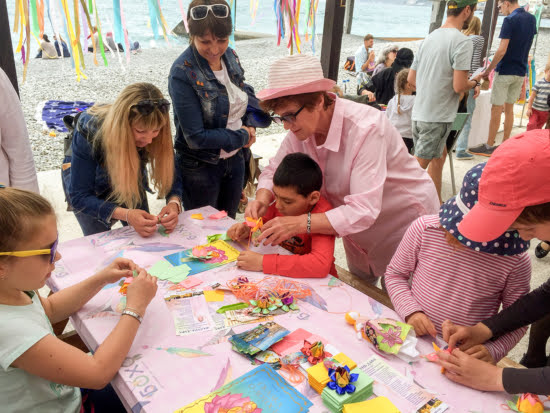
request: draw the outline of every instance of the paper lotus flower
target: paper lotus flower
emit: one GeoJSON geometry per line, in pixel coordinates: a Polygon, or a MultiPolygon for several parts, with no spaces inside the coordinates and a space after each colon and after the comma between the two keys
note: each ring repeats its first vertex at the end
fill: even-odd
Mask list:
{"type": "Polygon", "coordinates": [[[516,406],[519,412],[526,413],[544,413],[544,407],[538,396],[534,394],[529,393],[525,393],[518,397],[517,401],[516,406]]]}
{"type": "Polygon", "coordinates": [[[328,372],[330,380],[326,386],[332,390],[334,390],[340,395],[347,393],[354,393],[356,389],[355,385],[350,384],[357,381],[359,374],[355,373],[354,374],[350,373],[350,367],[344,366],[342,367],[338,367],[335,369],[330,368],[328,372]]]}
{"type": "Polygon", "coordinates": [[[281,297],[281,299],[283,306],[280,308],[284,311],[287,312],[290,310],[296,311],[300,309],[299,308],[294,302],[294,298],[289,292],[285,292],[281,297]]]}
{"type": "Polygon", "coordinates": [[[308,362],[314,365],[322,361],[328,357],[332,357],[332,354],[325,351],[323,343],[319,341],[312,344],[305,340],[304,341],[304,345],[301,350],[303,354],[307,356],[308,362]]]}
{"type": "Polygon", "coordinates": [[[211,401],[204,404],[204,412],[207,413],[261,413],[262,409],[257,408],[256,403],[252,402],[249,397],[242,397],[242,394],[233,394],[229,393],[222,396],[216,395],[211,401]]]}
{"type": "Polygon", "coordinates": [[[280,299],[273,297],[266,296],[262,296],[256,300],[249,300],[250,305],[254,307],[252,313],[258,314],[260,312],[265,315],[283,306],[283,305],[280,299]]]}
{"type": "Polygon", "coordinates": [[[212,253],[205,248],[201,246],[197,246],[193,248],[191,252],[192,258],[196,258],[202,260],[207,260],[211,258],[212,257],[212,253]]]}

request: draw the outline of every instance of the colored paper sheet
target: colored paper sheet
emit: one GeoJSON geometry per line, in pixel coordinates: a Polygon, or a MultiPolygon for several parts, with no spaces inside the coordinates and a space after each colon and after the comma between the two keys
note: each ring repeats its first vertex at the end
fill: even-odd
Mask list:
{"type": "Polygon", "coordinates": [[[191,217],[193,219],[200,220],[204,220],[204,218],[202,214],[203,213],[198,213],[196,214],[192,214],[191,217]]]}
{"type": "Polygon", "coordinates": [[[270,348],[282,357],[288,354],[291,354],[300,351],[304,344],[304,339],[312,343],[319,341],[326,345],[327,343],[326,339],[311,333],[306,330],[300,328],[287,335],[284,339],[279,342],[275,344],[270,348]]]}
{"type": "Polygon", "coordinates": [[[227,212],[222,210],[217,213],[211,215],[207,218],[214,220],[217,220],[225,217],[228,215],[227,212]]]}
{"type": "Polygon", "coordinates": [[[168,237],[170,235],[166,232],[166,228],[162,225],[161,224],[158,228],[158,232],[164,237],[168,237]]]}
{"type": "Polygon", "coordinates": [[[227,411],[250,411],[266,413],[306,413],[312,405],[309,400],[291,386],[268,364],[262,364],[249,372],[196,401],[176,411],[175,413],[197,413],[227,411]]]}
{"type": "Polygon", "coordinates": [[[172,265],[177,266],[183,265],[184,263],[192,269],[188,275],[193,275],[228,263],[236,260],[240,253],[240,252],[222,240],[219,240],[200,246],[211,253],[211,258],[207,260],[201,260],[193,258],[191,256],[192,249],[189,249],[165,256],[164,258],[169,261],[172,265]]]}
{"type": "Polygon", "coordinates": [[[172,299],[172,294],[165,295],[165,302],[173,317],[176,333],[176,335],[181,336],[208,331],[217,331],[225,329],[225,316],[216,312],[219,307],[216,303],[208,303],[205,299],[202,294],[184,298],[172,299]]]}
{"type": "Polygon", "coordinates": [[[380,396],[373,399],[357,403],[345,404],[343,408],[343,413],[362,413],[366,412],[389,413],[401,413],[390,400],[384,396],[380,396]]]}
{"type": "Polygon", "coordinates": [[[205,290],[204,292],[204,296],[207,302],[219,302],[224,300],[224,291],[222,290],[205,290]]]}
{"type": "Polygon", "coordinates": [[[185,264],[177,266],[172,266],[169,262],[164,260],[160,260],[151,267],[148,271],[151,275],[153,275],[162,280],[167,280],[172,282],[176,284],[182,282],[188,275],[191,270],[191,268],[185,264]]]}
{"type": "Polygon", "coordinates": [[[223,233],[225,234],[218,234],[208,235],[207,238],[207,242],[210,243],[211,243],[217,240],[231,241],[231,237],[230,239],[227,235],[227,233],[223,233]]]}

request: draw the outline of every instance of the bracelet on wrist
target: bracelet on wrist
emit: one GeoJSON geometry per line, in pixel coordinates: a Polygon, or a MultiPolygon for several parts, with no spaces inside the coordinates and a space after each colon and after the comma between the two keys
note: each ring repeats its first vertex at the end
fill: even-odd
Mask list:
{"type": "Polygon", "coordinates": [[[123,310],[122,315],[127,315],[132,317],[136,319],[141,325],[142,321],[142,316],[140,315],[136,312],[130,309],[126,308],[127,309],[123,310]]]}
{"type": "Polygon", "coordinates": [[[306,230],[307,228],[307,233],[310,234],[311,232],[311,212],[308,212],[307,217],[307,225],[306,230]]]}
{"type": "Polygon", "coordinates": [[[128,225],[130,225],[129,220],[129,214],[131,210],[132,209],[127,209],[126,216],[125,220],[128,225]]]}

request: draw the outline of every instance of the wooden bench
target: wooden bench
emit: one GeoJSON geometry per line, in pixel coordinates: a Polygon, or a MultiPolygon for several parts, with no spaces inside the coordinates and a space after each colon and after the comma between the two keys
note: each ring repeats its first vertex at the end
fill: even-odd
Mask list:
{"type": "MultiPolygon", "coordinates": [[[[336,265],[336,269],[340,280],[374,299],[380,303],[393,310],[394,308],[392,303],[386,291],[383,290],[359,278],[341,267],[336,265]]],[[[508,367],[515,368],[525,368],[524,366],[504,356],[496,365],[502,368],[508,367]]]]}

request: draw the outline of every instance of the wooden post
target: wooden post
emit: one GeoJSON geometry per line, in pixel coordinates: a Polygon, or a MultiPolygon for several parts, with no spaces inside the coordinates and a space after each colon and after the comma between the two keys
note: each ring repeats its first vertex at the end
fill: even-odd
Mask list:
{"type": "Polygon", "coordinates": [[[6,0],[0,0],[0,68],[6,73],[18,95],[19,93],[13,49],[11,41],[11,35],[6,0]]]}
{"type": "Polygon", "coordinates": [[[351,32],[353,16],[354,8],[354,1],[356,0],[346,0],[345,19],[344,30],[346,34],[350,34],[351,32]]]}
{"type": "Polygon", "coordinates": [[[482,51],[481,58],[481,63],[483,60],[487,55],[491,48],[492,43],[496,27],[498,16],[498,4],[496,0],[487,0],[483,14],[482,21],[482,25],[481,34],[484,39],[484,47],[482,51]]]}
{"type": "Polygon", "coordinates": [[[446,9],[446,1],[438,0],[432,0],[432,12],[429,30],[429,34],[430,33],[442,26],[443,19],[446,9]]]}
{"type": "Polygon", "coordinates": [[[346,6],[346,0],[327,0],[326,4],[325,13],[321,54],[321,63],[325,77],[337,81],[338,77],[338,70],[340,63],[341,42],[342,40],[344,19],[346,6]]]}

